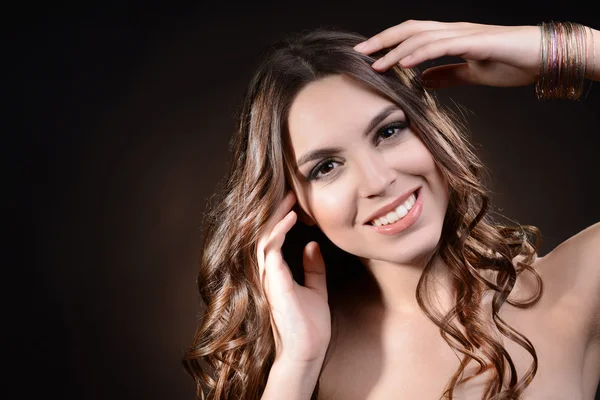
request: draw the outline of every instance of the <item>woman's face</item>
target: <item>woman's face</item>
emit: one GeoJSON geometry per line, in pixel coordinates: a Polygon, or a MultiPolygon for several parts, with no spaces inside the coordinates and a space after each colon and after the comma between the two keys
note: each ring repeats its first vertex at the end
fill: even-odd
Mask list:
{"type": "Polygon", "coordinates": [[[291,107],[288,123],[292,153],[296,163],[296,170],[292,172],[294,189],[300,206],[336,246],[361,258],[399,263],[415,263],[430,255],[438,243],[448,202],[448,191],[446,183],[431,154],[409,126],[404,112],[389,101],[370,91],[352,79],[342,75],[333,75],[311,83],[300,92],[291,107]]]}

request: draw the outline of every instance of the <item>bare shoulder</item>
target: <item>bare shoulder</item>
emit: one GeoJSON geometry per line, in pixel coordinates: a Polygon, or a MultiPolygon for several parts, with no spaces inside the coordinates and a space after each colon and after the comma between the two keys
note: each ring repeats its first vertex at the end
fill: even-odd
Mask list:
{"type": "Polygon", "coordinates": [[[533,266],[540,275],[544,283],[544,297],[554,305],[553,309],[560,309],[567,313],[573,313],[573,318],[581,318],[580,322],[585,326],[596,341],[600,341],[600,222],[586,228],[564,241],[542,258],[538,258],[533,266]]]}

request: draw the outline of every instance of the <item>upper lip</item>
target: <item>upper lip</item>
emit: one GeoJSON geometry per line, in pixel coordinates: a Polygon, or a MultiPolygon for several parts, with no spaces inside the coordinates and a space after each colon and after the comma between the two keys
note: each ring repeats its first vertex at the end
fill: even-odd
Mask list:
{"type": "Polygon", "coordinates": [[[404,193],[391,203],[382,207],[369,216],[365,223],[368,224],[372,221],[385,215],[391,211],[395,210],[398,206],[404,203],[410,196],[413,193],[420,188],[420,185],[409,190],[404,193]]]}

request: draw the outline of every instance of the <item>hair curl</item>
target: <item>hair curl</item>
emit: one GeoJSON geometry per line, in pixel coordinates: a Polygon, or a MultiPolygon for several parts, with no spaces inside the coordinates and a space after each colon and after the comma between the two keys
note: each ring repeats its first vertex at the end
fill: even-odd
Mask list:
{"type": "MultiPolygon", "coordinates": [[[[542,279],[531,266],[541,241],[540,232],[534,226],[506,225],[494,221],[490,207],[490,194],[483,182],[485,170],[465,135],[466,129],[424,89],[416,71],[395,66],[385,73],[377,73],[370,66],[382,53],[366,56],[353,51],[353,46],[366,39],[360,35],[333,29],[316,29],[286,39],[272,48],[251,81],[240,111],[239,126],[231,141],[233,161],[221,196],[205,219],[198,285],[204,311],[191,345],[183,357],[184,368],[196,381],[198,395],[203,399],[259,399],[264,389],[275,354],[268,302],[260,284],[255,256],[257,240],[270,216],[290,187],[289,170],[291,166],[286,140],[288,111],[296,95],[309,83],[329,75],[345,74],[394,103],[404,110],[414,130],[429,150],[448,183],[449,201],[440,239],[434,255],[425,267],[416,290],[416,298],[424,313],[438,326],[443,337],[451,347],[464,355],[459,368],[448,383],[442,397],[452,398],[457,386],[490,369],[493,374],[485,390],[484,399],[518,398],[536,374],[538,362],[536,352],[531,342],[499,317],[499,310],[505,302],[517,307],[526,308],[536,303],[542,295],[542,279]],[[432,262],[438,256],[449,268],[453,276],[456,304],[446,316],[437,315],[428,300],[427,279],[431,272],[432,262]],[[482,300],[487,292],[493,293],[491,318],[499,332],[525,348],[533,357],[532,365],[520,380],[510,355],[484,322],[490,318],[482,306],[482,300]],[[537,288],[532,298],[519,302],[508,300],[518,275],[525,270],[531,271],[537,281],[537,288]],[[467,364],[473,360],[481,367],[475,375],[461,378],[467,364]],[[495,282],[485,279],[484,270],[495,273],[495,282]],[[453,322],[457,319],[464,326],[466,334],[462,333],[453,322]],[[512,260],[519,255],[523,258],[515,267],[512,260]],[[481,351],[484,358],[475,353],[481,351]]],[[[331,308],[343,295],[345,286],[364,271],[356,258],[333,245],[318,229],[297,224],[287,236],[283,251],[295,278],[302,284],[299,250],[308,239],[319,241],[327,266],[327,283],[331,308]]],[[[311,399],[318,399],[318,382],[311,399]]]]}

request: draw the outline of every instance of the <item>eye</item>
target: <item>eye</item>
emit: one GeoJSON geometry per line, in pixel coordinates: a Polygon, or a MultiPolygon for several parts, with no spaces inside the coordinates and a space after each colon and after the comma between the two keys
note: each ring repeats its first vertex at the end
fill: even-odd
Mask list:
{"type": "Polygon", "coordinates": [[[329,159],[321,162],[311,171],[309,175],[308,180],[317,180],[327,176],[336,168],[334,164],[338,164],[336,161],[329,159]]]}
{"type": "Polygon", "coordinates": [[[387,125],[381,128],[377,131],[377,135],[376,139],[378,143],[381,140],[387,140],[396,136],[401,132],[406,129],[409,125],[407,121],[398,121],[387,125]]]}

